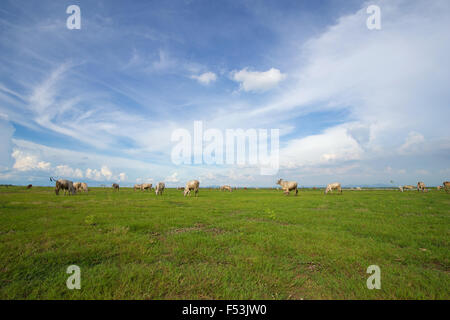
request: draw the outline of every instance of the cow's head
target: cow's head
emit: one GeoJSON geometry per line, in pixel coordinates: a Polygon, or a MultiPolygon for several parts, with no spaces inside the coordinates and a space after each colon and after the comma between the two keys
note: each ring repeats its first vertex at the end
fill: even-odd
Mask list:
{"type": "Polygon", "coordinates": [[[279,179],[277,183],[275,184],[281,185],[282,179],[279,179]]]}

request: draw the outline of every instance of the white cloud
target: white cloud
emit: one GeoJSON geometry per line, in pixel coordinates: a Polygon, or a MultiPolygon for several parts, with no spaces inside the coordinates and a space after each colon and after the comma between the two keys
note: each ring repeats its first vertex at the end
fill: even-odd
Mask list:
{"type": "MultiPolygon", "coordinates": [[[[99,181],[103,181],[107,180],[108,181],[112,179],[113,178],[113,174],[111,171],[107,166],[103,165],[100,169],[100,170],[88,168],[86,170],[86,177],[93,180],[99,181]]],[[[121,182],[125,180],[120,180],[122,178],[126,178],[126,174],[122,173],[120,174],[119,174],[118,178],[121,182]]]]}
{"type": "Polygon", "coordinates": [[[102,166],[101,169],[101,175],[105,177],[108,180],[110,180],[112,176],[112,173],[107,166],[102,166]]]}
{"type": "Polygon", "coordinates": [[[123,173],[119,173],[119,181],[125,181],[127,180],[127,176],[126,174],[122,172],[123,173]]]}
{"type": "Polygon", "coordinates": [[[291,140],[285,147],[280,150],[280,166],[287,168],[296,168],[302,166],[320,165],[332,163],[336,161],[344,161],[361,159],[361,149],[358,144],[348,133],[345,127],[341,126],[328,129],[320,134],[308,136],[304,138],[291,140]]]}
{"type": "Polygon", "coordinates": [[[450,27],[448,16],[449,8],[449,1],[416,1],[406,6],[396,1],[374,1],[382,8],[383,26],[381,31],[370,31],[365,26],[365,22],[368,17],[364,7],[356,13],[339,18],[336,24],[328,28],[324,33],[307,41],[301,50],[302,66],[292,66],[292,82],[284,92],[252,114],[268,117],[278,114],[287,114],[301,110],[305,112],[331,110],[337,107],[346,108],[352,118],[370,130],[369,135],[362,131],[354,135],[363,134],[363,140],[370,136],[371,143],[397,149],[408,131],[416,130],[427,136],[445,135],[446,122],[450,115],[448,104],[450,93],[446,88],[450,74],[450,61],[446,57],[450,52],[450,44],[447,31],[450,27]]]}
{"type": "Polygon", "coordinates": [[[253,174],[248,174],[241,171],[243,170],[239,170],[231,169],[226,175],[229,179],[233,180],[233,181],[241,183],[246,182],[254,181],[255,179],[253,174]]]}
{"type": "Polygon", "coordinates": [[[217,77],[215,73],[211,72],[206,72],[200,75],[195,75],[191,76],[192,79],[196,79],[199,83],[206,85],[210,84],[212,82],[216,81],[217,77]]]}
{"type": "Polygon", "coordinates": [[[75,169],[74,169],[67,165],[57,165],[54,173],[59,177],[72,178],[83,178],[83,174],[81,170],[77,168],[75,169]]]}
{"type": "Polygon", "coordinates": [[[49,170],[51,165],[49,162],[41,161],[34,155],[24,153],[24,152],[17,149],[13,149],[12,157],[16,160],[13,166],[13,169],[15,169],[19,171],[40,170],[49,170]]]}
{"type": "Polygon", "coordinates": [[[247,67],[239,71],[233,71],[231,75],[233,80],[240,83],[240,89],[246,91],[265,91],[273,88],[277,86],[279,82],[285,79],[286,75],[281,73],[280,70],[273,68],[267,71],[263,72],[253,71],[249,71],[247,67]]]}
{"type": "Polygon", "coordinates": [[[169,183],[176,183],[180,181],[178,177],[178,173],[176,172],[173,173],[169,176],[165,178],[165,181],[169,183]]]}
{"type": "Polygon", "coordinates": [[[402,154],[411,154],[417,152],[419,152],[422,148],[421,147],[425,141],[425,139],[423,135],[419,133],[415,132],[410,132],[407,137],[405,143],[399,148],[399,152],[402,154]]]}

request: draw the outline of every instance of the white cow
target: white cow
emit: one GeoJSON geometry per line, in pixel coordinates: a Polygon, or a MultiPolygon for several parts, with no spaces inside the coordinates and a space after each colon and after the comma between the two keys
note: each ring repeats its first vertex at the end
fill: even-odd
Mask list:
{"type": "Polygon", "coordinates": [[[286,195],[289,195],[290,191],[291,191],[295,190],[295,194],[297,197],[298,193],[298,189],[297,186],[298,186],[297,182],[293,181],[284,181],[283,179],[279,179],[277,183],[277,184],[281,186],[283,190],[286,195]]]}
{"type": "Polygon", "coordinates": [[[142,184],[141,183],[141,188],[142,192],[144,190],[151,190],[152,186],[152,184],[146,183],[142,184]]]}
{"type": "Polygon", "coordinates": [[[232,192],[232,190],[231,186],[227,185],[223,185],[225,186],[221,186],[220,189],[221,191],[225,191],[226,190],[230,192],[232,192]]]}
{"type": "Polygon", "coordinates": [[[197,196],[199,191],[199,181],[197,180],[192,180],[187,182],[184,191],[184,196],[188,195],[189,194],[190,196],[190,191],[193,190],[194,190],[194,196],[197,196]]]}
{"type": "Polygon", "coordinates": [[[337,182],[335,183],[328,184],[324,193],[325,194],[326,194],[331,191],[334,190],[338,190],[342,195],[342,191],[341,184],[337,182]]]}
{"type": "Polygon", "coordinates": [[[73,186],[77,192],[81,191],[81,182],[75,182],[74,181],[73,186]]]}
{"type": "Polygon", "coordinates": [[[88,187],[87,183],[82,182],[81,185],[80,189],[84,191],[84,192],[88,192],[89,190],[88,191],[88,187]]]}
{"type": "Polygon", "coordinates": [[[162,195],[165,188],[165,183],[163,182],[158,182],[158,184],[156,186],[155,191],[156,195],[162,195]]]}

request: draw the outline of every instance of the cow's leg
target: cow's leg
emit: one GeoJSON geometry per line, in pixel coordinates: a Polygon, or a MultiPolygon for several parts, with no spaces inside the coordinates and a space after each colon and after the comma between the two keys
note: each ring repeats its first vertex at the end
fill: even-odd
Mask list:
{"type": "Polygon", "coordinates": [[[298,189],[296,187],[295,192],[295,196],[299,195],[298,194],[298,189]]]}

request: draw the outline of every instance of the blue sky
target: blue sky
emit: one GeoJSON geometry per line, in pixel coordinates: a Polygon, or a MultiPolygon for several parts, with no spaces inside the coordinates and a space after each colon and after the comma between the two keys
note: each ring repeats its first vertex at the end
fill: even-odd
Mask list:
{"type": "Polygon", "coordinates": [[[450,74],[450,3],[446,1],[348,1],[193,1],[69,1],[3,1],[0,10],[0,135],[2,142],[0,151],[0,183],[49,185],[48,176],[58,176],[95,185],[119,182],[123,185],[145,182],[165,181],[169,186],[183,185],[189,179],[199,179],[202,185],[273,186],[279,177],[299,181],[299,185],[312,186],[338,181],[344,184],[364,185],[379,184],[415,184],[419,179],[429,185],[437,185],[450,178],[449,90],[450,74]],[[176,165],[171,162],[171,133],[180,127],[192,131],[195,120],[202,121],[205,127],[221,130],[259,128],[280,130],[280,171],[274,176],[263,176],[253,166],[176,165]],[[371,3],[381,7],[382,30],[368,30],[366,9],[371,3]],[[81,8],[81,30],[66,29],[66,8],[74,3],[81,8]]]}

